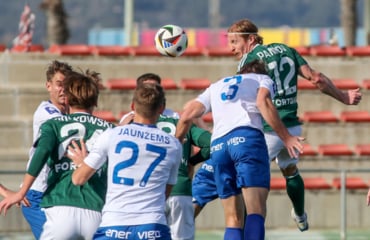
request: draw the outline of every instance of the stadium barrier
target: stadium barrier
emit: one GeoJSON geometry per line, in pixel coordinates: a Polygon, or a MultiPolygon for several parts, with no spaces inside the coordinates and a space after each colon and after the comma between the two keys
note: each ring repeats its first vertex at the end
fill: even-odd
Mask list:
{"type": "MultiPolygon", "coordinates": [[[[0,52],[6,52],[7,50],[13,53],[13,54],[29,52],[45,53],[54,54],[58,56],[94,56],[117,57],[131,57],[135,56],[150,57],[157,57],[162,55],[157,50],[154,45],[125,46],[115,45],[108,45],[104,46],[83,44],[71,44],[59,45],[55,44],[47,48],[40,44],[34,44],[28,47],[18,45],[10,48],[0,44],[0,52]]],[[[295,48],[302,56],[311,57],[370,57],[370,46],[352,46],[344,47],[328,45],[313,45],[311,46],[296,46],[295,48]]],[[[232,57],[233,55],[228,47],[223,45],[215,45],[213,46],[192,46],[187,48],[182,57],[232,57]]]]}

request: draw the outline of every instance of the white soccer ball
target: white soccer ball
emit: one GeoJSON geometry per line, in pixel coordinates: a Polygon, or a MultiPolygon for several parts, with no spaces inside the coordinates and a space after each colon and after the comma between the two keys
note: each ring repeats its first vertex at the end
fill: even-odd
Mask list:
{"type": "Polygon", "coordinates": [[[158,30],[155,36],[155,44],[156,48],[161,54],[165,56],[176,57],[181,56],[187,48],[188,42],[187,36],[184,30],[180,27],[176,25],[169,24],[162,27],[158,30]]]}

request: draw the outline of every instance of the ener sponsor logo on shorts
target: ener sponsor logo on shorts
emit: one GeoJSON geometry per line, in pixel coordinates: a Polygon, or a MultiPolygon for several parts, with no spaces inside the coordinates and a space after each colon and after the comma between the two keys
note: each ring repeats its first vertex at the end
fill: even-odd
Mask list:
{"type": "Polygon", "coordinates": [[[108,237],[119,239],[128,239],[129,237],[132,233],[133,232],[127,231],[120,231],[112,229],[109,229],[105,231],[105,235],[108,237]]]}
{"type": "Polygon", "coordinates": [[[213,146],[211,146],[211,152],[210,150],[211,153],[214,152],[221,150],[223,147],[223,143],[218,144],[213,146]]]}
{"type": "MultiPolygon", "coordinates": [[[[152,230],[148,231],[142,231],[137,233],[137,238],[134,239],[141,239],[154,240],[159,239],[163,236],[161,236],[161,232],[157,230],[152,230]]],[[[129,239],[132,232],[128,231],[121,231],[113,229],[109,229],[105,231],[105,236],[118,239],[129,239]]]]}
{"type": "Polygon", "coordinates": [[[229,145],[238,145],[240,143],[244,143],[246,141],[245,137],[234,137],[230,139],[227,141],[228,146],[229,145]]]}
{"type": "Polygon", "coordinates": [[[146,231],[138,232],[138,235],[139,239],[146,239],[151,240],[160,239],[161,237],[161,232],[157,230],[149,230],[151,231],[146,231]]]}

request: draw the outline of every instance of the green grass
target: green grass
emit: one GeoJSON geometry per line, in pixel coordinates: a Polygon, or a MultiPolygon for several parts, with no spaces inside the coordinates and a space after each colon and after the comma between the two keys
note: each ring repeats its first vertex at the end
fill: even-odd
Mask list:
{"type": "MultiPolygon", "coordinates": [[[[341,240],[340,234],[339,230],[323,230],[313,229],[306,232],[300,232],[296,229],[288,228],[290,229],[266,229],[266,240],[341,240]]],[[[223,240],[223,230],[196,230],[195,240],[223,240]]],[[[32,240],[33,238],[31,232],[7,233],[0,233],[0,240],[32,240]]],[[[370,240],[370,230],[347,230],[347,240],[370,240]]]]}
{"type": "Polygon", "coordinates": [[[197,230],[195,235],[195,239],[198,240],[212,240],[223,239],[223,231],[219,230],[197,230]]]}
{"type": "MultiPolygon", "coordinates": [[[[301,232],[295,229],[266,229],[266,240],[298,240],[296,239],[303,240],[341,240],[340,231],[338,230],[310,230],[306,232],[301,232]]],[[[195,240],[223,240],[223,230],[197,230],[195,240]]],[[[370,240],[370,230],[347,230],[347,236],[346,240],[370,240]]]]}

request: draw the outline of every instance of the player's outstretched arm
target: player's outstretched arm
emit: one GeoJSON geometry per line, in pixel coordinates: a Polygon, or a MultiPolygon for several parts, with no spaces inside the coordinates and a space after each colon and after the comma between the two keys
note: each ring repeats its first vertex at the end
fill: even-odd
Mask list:
{"type": "MultiPolygon", "coordinates": [[[[1,195],[4,199],[5,198],[10,195],[13,194],[17,193],[16,192],[9,189],[4,186],[5,185],[0,184],[0,197],[1,195]]],[[[22,204],[27,207],[31,206],[27,198],[25,196],[23,200],[22,199],[22,204]]],[[[20,205],[21,204],[17,204],[19,208],[20,205]]]]}
{"type": "Polygon", "coordinates": [[[23,201],[24,206],[30,206],[30,204],[26,198],[25,197],[25,196],[27,192],[30,188],[35,179],[36,178],[32,176],[27,173],[26,173],[24,177],[24,178],[22,186],[19,191],[15,192],[7,192],[7,196],[0,202],[0,215],[2,212],[5,216],[6,214],[8,209],[12,207],[15,204],[19,204],[23,201]]]}
{"type": "Polygon", "coordinates": [[[304,78],[308,80],[312,83],[322,92],[347,105],[355,105],[359,104],[362,98],[362,94],[359,88],[343,91],[337,88],[329,78],[322,73],[314,70],[307,64],[300,67],[300,73],[304,78]]]}
{"type": "Polygon", "coordinates": [[[284,143],[291,157],[297,158],[298,156],[297,152],[302,153],[303,147],[301,143],[304,139],[303,137],[295,136],[290,135],[287,129],[280,119],[277,111],[271,100],[270,93],[267,88],[260,88],[258,92],[256,104],[266,122],[268,123],[282,140],[284,143]]]}
{"type": "Polygon", "coordinates": [[[2,196],[4,198],[8,196],[9,194],[14,193],[15,193],[15,192],[7,188],[3,185],[0,183],[0,196],[2,196]]]}
{"type": "Polygon", "coordinates": [[[179,139],[181,143],[182,142],[186,134],[189,130],[191,126],[193,123],[193,119],[201,117],[205,110],[205,108],[203,104],[198,101],[194,100],[192,100],[185,104],[183,113],[181,115],[176,128],[176,133],[175,137],[179,139]]]}

